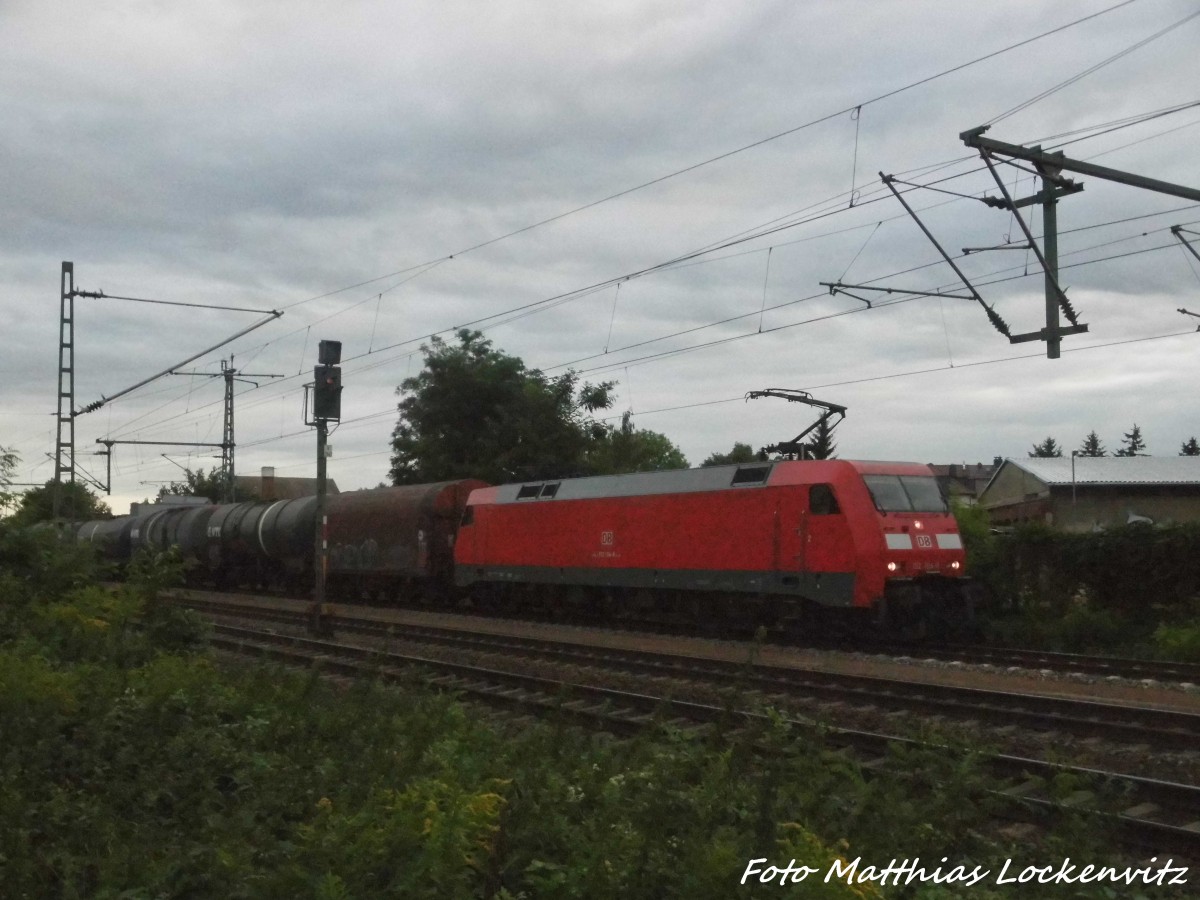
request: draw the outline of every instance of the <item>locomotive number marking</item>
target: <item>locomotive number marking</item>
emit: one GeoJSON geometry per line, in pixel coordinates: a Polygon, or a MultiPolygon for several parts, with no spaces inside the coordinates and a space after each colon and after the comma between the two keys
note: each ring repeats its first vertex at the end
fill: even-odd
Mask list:
{"type": "Polygon", "coordinates": [[[931,536],[926,534],[916,535],[916,543],[919,549],[932,549],[933,545],[933,540],[931,536]]]}

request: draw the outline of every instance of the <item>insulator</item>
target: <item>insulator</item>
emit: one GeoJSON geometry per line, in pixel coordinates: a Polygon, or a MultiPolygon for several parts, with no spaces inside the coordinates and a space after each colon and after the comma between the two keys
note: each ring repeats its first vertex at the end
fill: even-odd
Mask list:
{"type": "Polygon", "coordinates": [[[1011,335],[1009,327],[999,314],[991,307],[983,304],[988,317],[997,331],[1006,337],[1011,338],[1011,335]]]}

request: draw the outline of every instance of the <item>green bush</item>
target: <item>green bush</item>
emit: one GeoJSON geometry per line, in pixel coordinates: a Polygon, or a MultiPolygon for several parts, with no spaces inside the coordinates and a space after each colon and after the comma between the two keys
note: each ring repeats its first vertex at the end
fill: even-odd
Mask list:
{"type": "MultiPolygon", "coordinates": [[[[931,886],[911,894],[814,878],[796,886],[738,884],[749,859],[766,857],[782,865],[793,859],[824,872],[836,858],[883,865],[896,855],[993,863],[1015,852],[991,836],[995,784],[980,772],[975,755],[931,748],[895,749],[868,780],[858,765],[828,747],[818,726],[798,726],[773,713],[699,740],[667,728],[624,742],[583,732],[559,722],[486,724],[477,709],[413,685],[386,687],[363,680],[339,687],[317,675],[241,663],[222,666],[198,650],[196,623],[158,598],[174,564],[169,557],[140,562],[147,571],[136,587],[108,592],[60,572],[53,580],[13,567],[0,580],[25,593],[20,603],[4,602],[6,634],[0,649],[0,861],[4,897],[23,898],[373,898],[639,898],[812,897],[950,896],[931,886]]],[[[1046,837],[1044,852],[1100,858],[1103,839],[1068,831],[1069,839],[1046,837]]],[[[1004,895],[980,885],[970,895],[980,900],[1004,895]]],[[[41,548],[23,564],[42,571],[41,548]]],[[[1021,896],[1056,896],[1022,887],[1021,896]]]]}
{"type": "Polygon", "coordinates": [[[1200,662],[1200,625],[1169,625],[1164,623],[1159,625],[1154,634],[1154,642],[1160,658],[1190,662],[1200,662]]]}
{"type": "Polygon", "coordinates": [[[1027,606],[1015,614],[991,617],[986,623],[985,632],[990,641],[1008,646],[1029,647],[1065,652],[1103,652],[1126,647],[1145,636],[1145,628],[1110,610],[1098,610],[1080,603],[1062,614],[1044,607],[1027,606]]]}
{"type": "Polygon", "coordinates": [[[1161,623],[1173,627],[1195,621],[1195,611],[1200,608],[1200,525],[1190,524],[1162,527],[1135,525],[1088,534],[1062,533],[1038,523],[1024,525],[1007,534],[990,534],[980,510],[956,510],[968,552],[968,573],[989,588],[996,601],[985,607],[985,631],[995,640],[1013,644],[1069,650],[1150,651],[1156,645],[1155,630],[1161,623]]]}
{"type": "Polygon", "coordinates": [[[99,578],[101,568],[91,547],[62,540],[58,532],[51,527],[15,528],[0,521],[0,583],[4,588],[0,601],[0,616],[6,617],[17,613],[26,604],[36,599],[43,602],[60,598],[73,589],[95,583],[99,578]]]}

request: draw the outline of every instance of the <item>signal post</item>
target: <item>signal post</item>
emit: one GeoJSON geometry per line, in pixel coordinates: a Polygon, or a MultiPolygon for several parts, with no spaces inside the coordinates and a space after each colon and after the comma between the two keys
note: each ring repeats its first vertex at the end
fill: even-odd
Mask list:
{"type": "Polygon", "coordinates": [[[327,488],[328,423],[340,421],[341,377],[340,361],[341,345],[339,341],[321,340],[319,344],[318,364],[314,370],[313,397],[313,422],[317,430],[317,499],[315,519],[314,594],[309,616],[310,630],[315,634],[327,634],[329,629],[324,617],[328,563],[327,488]]]}

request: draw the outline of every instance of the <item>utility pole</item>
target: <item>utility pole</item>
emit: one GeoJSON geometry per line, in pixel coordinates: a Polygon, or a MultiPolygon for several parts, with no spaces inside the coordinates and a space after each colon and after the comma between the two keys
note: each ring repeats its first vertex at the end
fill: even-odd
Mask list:
{"type": "MultiPolygon", "coordinates": [[[[961,132],[960,138],[967,146],[977,149],[996,182],[1004,200],[984,197],[983,202],[998,208],[1011,210],[1045,272],[1046,326],[1039,332],[1009,337],[1012,343],[1039,339],[1047,342],[1047,358],[1059,358],[1062,336],[1087,331],[1087,326],[1077,323],[1073,309],[1058,281],[1056,204],[1058,197],[1082,190],[1082,185],[1062,177],[1062,172],[1067,171],[1194,201],[1200,201],[1200,190],[1066,157],[1062,152],[1048,152],[1037,146],[1029,148],[984,137],[988,125],[961,132]],[[1006,162],[1021,160],[1032,164],[1043,183],[1042,192],[1018,202],[1010,196],[993,164],[995,160],[1006,162]],[[1020,206],[1040,202],[1043,207],[1043,250],[1039,250],[1031,232],[1018,211],[1020,206]],[[1066,314],[1073,326],[1064,328],[1059,325],[1059,309],[1066,314]]],[[[1179,232],[1173,227],[1172,233],[1187,245],[1179,232]]]]}
{"type": "MultiPolygon", "coordinates": [[[[221,497],[216,499],[223,503],[234,503],[235,477],[234,381],[240,381],[257,387],[258,383],[249,379],[254,378],[279,378],[284,376],[278,374],[256,373],[247,373],[236,369],[233,364],[234,358],[232,353],[227,363],[223,358],[220,362],[221,373],[205,373],[202,377],[223,378],[225,382],[223,428],[221,466],[221,497]]],[[[189,373],[173,372],[171,374],[184,375],[189,373]]]]}
{"type": "Polygon", "coordinates": [[[324,617],[328,563],[327,485],[328,423],[340,421],[341,385],[341,370],[339,366],[341,353],[341,341],[321,340],[319,344],[318,364],[314,370],[313,395],[313,423],[317,430],[317,499],[315,519],[316,527],[314,561],[314,597],[309,616],[310,630],[315,634],[328,633],[328,625],[324,617]]]}
{"type": "MultiPolygon", "coordinates": [[[[63,260],[61,271],[61,288],[56,450],[54,455],[55,475],[52,491],[52,514],[56,520],[64,513],[62,484],[65,478],[71,486],[67,516],[73,517],[77,466],[75,456],[75,417],[98,410],[111,401],[124,396],[225,345],[282,316],[283,312],[194,303],[109,295],[101,291],[76,290],[72,262],[63,260]],[[250,313],[267,313],[262,320],[177,364],[114,394],[106,396],[79,409],[75,409],[74,326],[76,297],[119,300],[144,303],[250,313]]],[[[223,466],[227,464],[227,491],[232,491],[232,391],[227,377],[226,435],[222,447],[228,455],[222,458],[223,466]]],[[[111,494],[111,452],[113,443],[157,443],[147,442],[97,440],[106,445],[108,459],[108,478],[105,486],[84,472],[85,479],[111,494]]]]}
{"type": "MultiPolygon", "coordinates": [[[[234,368],[232,354],[228,362],[221,359],[221,373],[204,373],[202,377],[216,378],[221,376],[225,381],[224,410],[224,429],[222,442],[218,444],[203,442],[125,440],[97,439],[96,443],[105,445],[109,459],[109,472],[106,492],[111,492],[111,451],[115,444],[162,446],[183,446],[220,448],[222,452],[221,461],[221,496],[212,499],[224,503],[234,503],[235,472],[234,467],[235,433],[234,428],[234,400],[233,385],[236,380],[257,386],[257,383],[244,376],[256,378],[279,378],[283,375],[260,373],[244,373],[234,368]]],[[[188,373],[172,372],[169,374],[182,375],[188,373]]]]}
{"type": "Polygon", "coordinates": [[[225,382],[222,451],[222,503],[233,503],[235,494],[234,488],[235,482],[234,402],[233,385],[236,371],[233,367],[233,355],[231,354],[228,366],[223,358],[221,362],[221,370],[225,382]]]}
{"type": "Polygon", "coordinates": [[[73,262],[63,261],[61,272],[60,332],[59,349],[57,419],[57,432],[55,456],[55,475],[52,502],[52,515],[56,521],[63,512],[63,494],[62,485],[65,475],[71,486],[68,512],[73,519],[74,507],[75,462],[74,399],[74,299],[76,295],[73,274],[73,262]]]}
{"type": "Polygon", "coordinates": [[[1042,177],[1043,235],[1043,252],[1046,262],[1044,287],[1045,297],[1047,358],[1052,359],[1060,358],[1061,346],[1058,289],[1057,204],[1058,193],[1050,178],[1058,172],[1045,172],[1042,177]]]}

